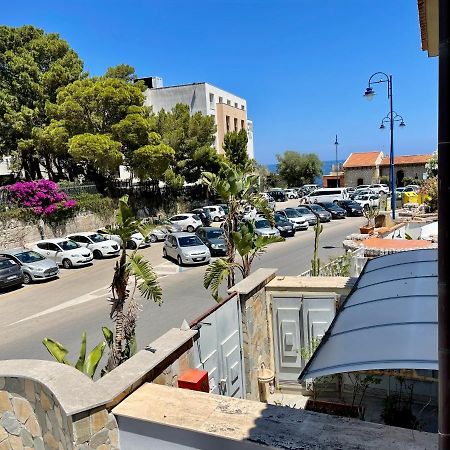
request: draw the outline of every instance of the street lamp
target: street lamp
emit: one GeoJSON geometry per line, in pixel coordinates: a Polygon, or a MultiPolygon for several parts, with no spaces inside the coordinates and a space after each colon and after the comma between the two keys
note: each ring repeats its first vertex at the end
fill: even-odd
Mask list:
{"type": "Polygon", "coordinates": [[[336,174],[336,187],[339,187],[340,185],[339,173],[338,158],[338,147],[339,143],[338,142],[337,135],[336,133],[336,137],[334,145],[335,145],[335,154],[336,168],[335,166],[336,174]]]}
{"type": "Polygon", "coordinates": [[[368,79],[368,86],[365,91],[363,96],[368,100],[372,100],[375,96],[375,92],[372,86],[373,84],[387,83],[387,91],[389,102],[390,110],[387,116],[381,122],[380,128],[382,131],[385,127],[384,123],[389,121],[390,127],[390,170],[391,200],[392,218],[395,219],[396,207],[396,199],[394,169],[394,121],[400,120],[400,127],[404,127],[405,125],[402,117],[396,114],[393,110],[393,99],[392,76],[382,72],[376,72],[368,79]],[[378,79],[374,77],[379,77],[378,79]]]}

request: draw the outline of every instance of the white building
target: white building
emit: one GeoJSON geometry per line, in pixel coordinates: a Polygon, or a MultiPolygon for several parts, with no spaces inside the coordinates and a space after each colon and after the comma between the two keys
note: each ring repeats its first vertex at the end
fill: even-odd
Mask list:
{"type": "Polygon", "coordinates": [[[204,115],[209,115],[214,116],[217,128],[215,146],[218,153],[223,153],[223,138],[226,133],[232,131],[239,131],[243,128],[247,130],[248,138],[247,152],[250,158],[254,158],[253,137],[253,122],[247,118],[247,104],[246,100],[242,98],[204,82],[173,86],[163,87],[162,79],[158,77],[151,77],[147,78],[142,78],[148,88],[144,93],[145,97],[144,105],[152,107],[154,112],[158,112],[162,109],[169,111],[178,103],[186,104],[190,107],[191,115],[199,111],[204,115]]]}

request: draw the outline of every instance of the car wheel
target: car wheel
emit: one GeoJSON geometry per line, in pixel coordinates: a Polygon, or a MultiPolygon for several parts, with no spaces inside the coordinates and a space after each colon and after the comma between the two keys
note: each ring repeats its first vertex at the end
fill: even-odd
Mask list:
{"type": "Polygon", "coordinates": [[[97,259],[102,259],[103,255],[101,251],[99,250],[94,250],[93,255],[94,258],[97,259]]]}
{"type": "Polygon", "coordinates": [[[219,222],[220,220],[219,216],[215,216],[213,220],[215,221],[213,222],[219,222]]]}
{"type": "Polygon", "coordinates": [[[183,264],[181,257],[178,255],[177,258],[177,262],[179,266],[182,266],[183,264]]]}
{"type": "Polygon", "coordinates": [[[167,252],[165,248],[163,248],[163,257],[166,258],[168,257],[167,252]]]}
{"type": "Polygon", "coordinates": [[[194,231],[194,227],[192,225],[188,225],[190,226],[187,226],[187,232],[192,233],[194,231]]]}
{"type": "Polygon", "coordinates": [[[31,275],[25,272],[23,274],[23,283],[26,284],[30,284],[32,282],[32,278],[31,275]]]}
{"type": "Polygon", "coordinates": [[[137,245],[135,241],[132,240],[127,243],[127,247],[132,250],[135,250],[137,247],[137,245]]]}
{"type": "Polygon", "coordinates": [[[62,262],[63,267],[66,269],[71,269],[73,265],[71,261],[72,260],[66,259],[65,258],[62,262]]]}
{"type": "Polygon", "coordinates": [[[150,236],[150,242],[152,243],[156,243],[158,240],[156,235],[152,234],[150,236]]]}

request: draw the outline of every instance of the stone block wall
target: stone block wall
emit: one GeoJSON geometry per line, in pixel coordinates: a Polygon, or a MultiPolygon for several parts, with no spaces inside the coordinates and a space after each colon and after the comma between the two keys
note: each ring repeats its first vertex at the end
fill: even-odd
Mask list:
{"type": "Polygon", "coordinates": [[[344,169],[345,177],[345,186],[352,186],[356,187],[358,184],[358,179],[362,179],[364,181],[359,184],[368,184],[377,183],[379,180],[380,174],[378,169],[374,167],[372,168],[367,168],[361,167],[363,168],[348,168],[344,169]]]}
{"type": "Polygon", "coordinates": [[[173,387],[177,387],[178,376],[190,368],[193,367],[192,362],[192,348],[183,353],[174,362],[166,367],[162,372],[162,373],[152,380],[152,383],[173,387]]]}

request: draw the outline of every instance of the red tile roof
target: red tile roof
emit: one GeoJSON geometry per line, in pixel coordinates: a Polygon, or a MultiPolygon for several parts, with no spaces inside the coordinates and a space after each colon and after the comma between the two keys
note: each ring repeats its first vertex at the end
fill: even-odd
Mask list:
{"type": "Polygon", "coordinates": [[[344,168],[371,167],[374,167],[378,158],[379,158],[381,151],[374,151],[372,152],[361,152],[351,153],[343,165],[344,168]]]}
{"type": "MultiPolygon", "coordinates": [[[[403,165],[422,164],[426,164],[432,156],[431,154],[423,154],[419,155],[406,155],[402,156],[402,155],[394,157],[394,165],[403,165]]],[[[390,161],[389,155],[382,158],[381,166],[385,166],[389,165],[390,161]]]]}

